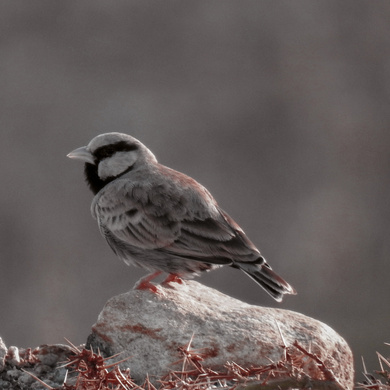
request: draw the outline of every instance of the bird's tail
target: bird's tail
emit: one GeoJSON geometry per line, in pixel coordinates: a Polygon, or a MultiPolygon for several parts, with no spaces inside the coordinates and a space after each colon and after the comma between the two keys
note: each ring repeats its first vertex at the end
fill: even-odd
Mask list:
{"type": "Polygon", "coordinates": [[[295,289],[281,277],[275,273],[267,263],[260,264],[252,263],[240,263],[235,265],[239,268],[263,288],[267,293],[273,297],[276,301],[281,302],[284,294],[290,294],[295,295],[296,293],[295,289]]]}

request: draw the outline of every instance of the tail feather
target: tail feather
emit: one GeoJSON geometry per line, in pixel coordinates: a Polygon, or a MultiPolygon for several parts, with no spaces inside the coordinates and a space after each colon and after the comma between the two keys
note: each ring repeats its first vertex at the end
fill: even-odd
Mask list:
{"type": "Polygon", "coordinates": [[[248,263],[240,263],[235,265],[262,287],[267,293],[273,297],[276,301],[281,302],[284,294],[290,294],[295,295],[296,293],[295,289],[281,277],[275,273],[267,263],[260,264],[248,263]]]}

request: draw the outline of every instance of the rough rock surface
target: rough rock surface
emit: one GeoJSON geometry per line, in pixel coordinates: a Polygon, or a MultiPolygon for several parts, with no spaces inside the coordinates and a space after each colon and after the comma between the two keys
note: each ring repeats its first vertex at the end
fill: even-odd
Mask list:
{"type": "Polygon", "coordinates": [[[69,346],[59,344],[55,345],[43,345],[34,349],[27,348],[27,349],[11,346],[7,349],[0,337],[0,362],[4,363],[0,367],[0,389],[37,390],[44,390],[50,386],[58,388],[63,384],[67,370],[63,367],[58,367],[59,363],[61,366],[73,352],[69,346]],[[32,375],[38,377],[45,382],[47,386],[34,379],[32,375]]]}
{"type": "Polygon", "coordinates": [[[4,367],[5,363],[5,359],[7,352],[6,346],[5,345],[1,337],[0,338],[0,371],[2,371],[4,367]]]}
{"type": "Polygon", "coordinates": [[[191,349],[201,349],[205,355],[204,366],[214,369],[222,369],[227,361],[234,362],[244,367],[266,365],[273,361],[278,361],[283,353],[281,333],[288,347],[296,341],[321,358],[332,371],[344,389],[352,389],[354,373],[352,352],[344,339],[328,326],[316,320],[295,312],[279,309],[260,307],[247,304],[193,281],[185,281],[182,285],[174,283],[169,287],[159,287],[160,294],[154,294],[149,291],[132,290],[109,300],[100,314],[87,343],[87,347],[98,348],[108,356],[121,353],[120,358],[132,357],[122,364],[122,368],[130,367],[132,377],[137,381],[142,382],[146,375],[160,377],[176,367],[171,364],[178,360],[178,347],[187,345],[192,338],[191,349]]]}

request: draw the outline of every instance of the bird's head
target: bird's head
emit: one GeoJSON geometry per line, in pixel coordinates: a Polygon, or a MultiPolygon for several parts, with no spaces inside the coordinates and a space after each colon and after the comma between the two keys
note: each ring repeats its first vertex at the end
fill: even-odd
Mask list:
{"type": "Polygon", "coordinates": [[[87,146],[84,146],[74,150],[66,156],[70,158],[80,160],[85,162],[85,171],[86,179],[92,191],[96,194],[109,182],[145,163],[156,163],[157,161],[152,152],[138,140],[126,134],[118,133],[113,132],[99,135],[92,139],[87,146]]]}

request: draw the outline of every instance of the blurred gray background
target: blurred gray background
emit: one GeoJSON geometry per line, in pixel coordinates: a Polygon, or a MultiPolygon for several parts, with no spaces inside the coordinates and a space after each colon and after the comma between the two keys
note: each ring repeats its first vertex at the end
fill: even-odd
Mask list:
{"type": "Polygon", "coordinates": [[[45,343],[62,343],[65,336],[75,344],[84,342],[102,307],[111,296],[128,291],[145,272],[121,264],[101,237],[89,209],[92,197],[84,182],[82,164],[65,158],[67,153],[100,133],[112,131],[127,132],[143,141],[164,164],[188,174],[207,186],[225,210],[235,218],[273,266],[300,292],[278,305],[243,274],[229,268],[204,275],[200,281],[246,302],[295,310],[325,322],[347,339],[355,354],[358,373],[362,370],[359,356],[363,355],[370,371],[377,368],[375,351],[390,355],[384,342],[390,342],[389,320],[390,218],[390,1],[249,1],[155,1],[103,0],[63,1],[41,0],[29,1],[9,0],[0,2],[0,110],[1,132],[0,152],[1,174],[0,211],[1,301],[0,334],[8,346],[33,347],[45,343]]]}

